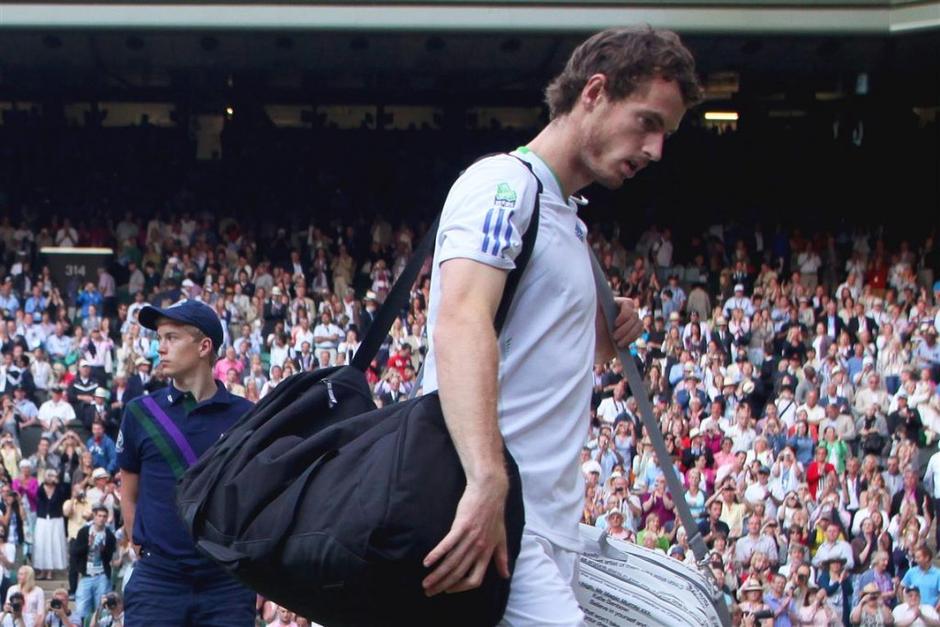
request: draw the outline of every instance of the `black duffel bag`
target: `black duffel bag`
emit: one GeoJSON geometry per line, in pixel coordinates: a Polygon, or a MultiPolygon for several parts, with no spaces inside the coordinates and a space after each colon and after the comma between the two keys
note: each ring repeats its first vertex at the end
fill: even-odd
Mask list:
{"type": "MultiPolygon", "coordinates": [[[[181,479],[178,488],[178,510],[199,549],[250,588],[278,604],[327,627],[347,625],[462,625],[477,627],[496,624],[502,617],[509,596],[509,580],[503,579],[491,562],[480,588],[467,592],[426,597],[421,582],[431,572],[421,562],[449,531],[466,484],[465,475],[445,424],[437,392],[376,410],[364,372],[404,306],[424,258],[433,247],[436,221],[379,311],[351,365],[294,375],[277,386],[216,443],[181,479]]],[[[507,449],[505,458],[510,483],[505,510],[510,572],[519,553],[524,516],[519,470],[507,449]]],[[[511,273],[495,320],[500,329],[518,282],[534,246],[539,210],[538,201],[515,268],[511,273]]]]}

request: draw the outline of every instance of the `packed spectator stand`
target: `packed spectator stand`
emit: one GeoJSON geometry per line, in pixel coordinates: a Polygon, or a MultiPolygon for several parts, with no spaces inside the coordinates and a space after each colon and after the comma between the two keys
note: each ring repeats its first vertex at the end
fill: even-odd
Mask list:
{"type": "MultiPolygon", "coordinates": [[[[914,596],[931,609],[939,603],[930,532],[940,491],[940,457],[932,458],[940,432],[940,376],[938,250],[933,237],[845,227],[822,230],[720,224],[674,234],[668,221],[634,230],[624,218],[592,228],[588,236],[616,294],[637,299],[646,332],[630,349],[642,373],[686,494],[670,495],[617,361],[595,367],[592,424],[581,455],[586,487],[582,522],[683,561],[695,561],[675,512],[675,499],[684,498],[701,521],[712,569],[737,612],[773,609],[777,618],[760,624],[854,624],[878,611],[869,596],[878,593],[896,616],[911,612],[914,596]]],[[[165,128],[98,129],[94,146],[76,138],[75,148],[98,163],[68,173],[69,147],[33,153],[18,167],[7,151],[4,172],[22,174],[0,220],[2,329],[0,475],[3,599],[15,581],[34,617],[48,607],[31,579],[67,571],[81,616],[100,608],[86,563],[76,563],[75,538],[103,506],[108,530],[120,530],[120,491],[115,449],[123,407],[131,398],[165,387],[154,336],[135,322],[144,303],[164,306],[185,298],[208,302],[224,322],[225,344],[214,374],[232,392],[256,402],[294,372],[346,364],[411,252],[454,172],[432,159],[406,173],[399,162],[378,176],[359,150],[368,182],[361,187],[332,170],[326,157],[282,139],[230,134],[227,140],[240,159],[191,169],[184,137],[165,128]],[[54,283],[42,247],[112,246],[114,260],[74,289],[54,283]],[[382,185],[408,189],[411,195],[387,204],[392,210],[418,204],[427,210],[400,222],[379,208],[382,185]],[[308,212],[287,207],[302,178],[320,205],[308,212]],[[278,165],[292,149],[311,157],[293,170],[278,165]],[[231,185],[215,199],[204,190],[222,181],[231,185]],[[273,209],[260,215],[250,209],[267,201],[273,209]]],[[[368,374],[377,404],[396,403],[411,393],[427,347],[428,265],[368,374]]],[[[133,570],[134,548],[119,531],[99,573],[107,572],[108,590],[120,591],[133,570]]],[[[266,623],[282,611],[268,603],[258,606],[266,623]]]]}

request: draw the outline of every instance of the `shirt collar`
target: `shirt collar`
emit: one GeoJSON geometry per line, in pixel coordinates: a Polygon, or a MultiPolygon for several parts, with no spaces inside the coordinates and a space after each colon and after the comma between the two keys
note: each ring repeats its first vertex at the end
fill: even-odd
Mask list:
{"type": "Polygon", "coordinates": [[[220,404],[227,405],[233,403],[235,398],[218,380],[214,380],[217,387],[216,392],[213,396],[197,404],[191,393],[179,390],[172,382],[167,389],[167,399],[173,407],[182,402],[188,397],[194,405],[203,406],[214,404],[220,404]]]}
{"type": "MultiPolygon", "coordinates": [[[[546,191],[550,191],[558,197],[562,197],[562,188],[559,179],[551,168],[534,152],[526,146],[520,146],[513,154],[531,165],[535,174],[542,183],[546,191]]],[[[571,206],[570,198],[563,198],[566,205],[571,206]]]]}

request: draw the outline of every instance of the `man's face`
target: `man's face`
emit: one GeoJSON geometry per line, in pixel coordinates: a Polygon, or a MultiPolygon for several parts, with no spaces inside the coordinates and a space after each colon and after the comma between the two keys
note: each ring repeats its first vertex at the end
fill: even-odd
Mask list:
{"type": "Polygon", "coordinates": [[[624,381],[619,381],[616,385],[614,389],[614,396],[618,399],[622,399],[624,395],[625,391],[625,385],[624,381]]]}
{"type": "Polygon", "coordinates": [[[755,535],[759,534],[760,528],[760,522],[757,517],[752,515],[748,521],[748,531],[750,535],[755,535]]]}
{"type": "Polygon", "coordinates": [[[919,549],[916,553],[915,559],[920,567],[926,570],[930,568],[931,562],[930,555],[926,552],[919,549]]]}
{"type": "Polygon", "coordinates": [[[709,513],[711,514],[712,518],[716,520],[720,517],[722,510],[722,504],[718,501],[713,501],[710,507],[709,513]]]}
{"type": "Polygon", "coordinates": [[[685,106],[677,83],[656,78],[641,83],[633,94],[622,100],[612,100],[606,88],[607,79],[601,75],[600,81],[589,81],[578,102],[583,114],[576,121],[580,128],[579,158],[584,169],[591,179],[611,189],[619,188],[625,180],[634,176],[652,161],[658,161],[662,158],[664,138],[677,129],[685,112],[685,106]]]}
{"type": "Polygon", "coordinates": [[[100,438],[104,433],[104,429],[102,425],[98,423],[93,423],[92,428],[92,433],[96,438],[100,438]]]}
{"type": "Polygon", "coordinates": [[[107,521],[108,515],[106,511],[97,511],[94,515],[94,522],[97,528],[103,528],[107,521]]]}
{"type": "Polygon", "coordinates": [[[837,540],[840,530],[838,526],[834,523],[830,523],[826,530],[826,537],[829,542],[834,542],[837,540]]]}

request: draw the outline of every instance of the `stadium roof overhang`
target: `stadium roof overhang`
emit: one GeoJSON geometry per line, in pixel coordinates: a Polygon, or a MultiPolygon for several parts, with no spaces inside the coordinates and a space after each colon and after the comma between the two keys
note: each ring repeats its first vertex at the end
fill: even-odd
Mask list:
{"type": "Polygon", "coordinates": [[[202,3],[114,2],[4,2],[0,7],[0,29],[63,29],[92,28],[284,30],[475,31],[527,33],[592,31],[619,24],[646,23],[687,33],[720,34],[857,34],[882,35],[940,28],[940,0],[724,0],[717,2],[698,0],[641,0],[637,1],[593,0],[584,3],[571,0],[505,0],[498,2],[448,0],[403,2],[390,0],[336,3],[284,2],[268,4],[206,2],[202,3]]]}

